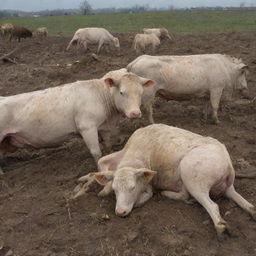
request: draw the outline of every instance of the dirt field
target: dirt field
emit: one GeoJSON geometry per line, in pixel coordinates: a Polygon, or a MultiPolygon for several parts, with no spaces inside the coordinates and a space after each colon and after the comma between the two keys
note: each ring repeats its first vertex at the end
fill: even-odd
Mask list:
{"type": "MultiPolygon", "coordinates": [[[[81,139],[73,139],[59,148],[36,150],[31,152],[23,150],[6,156],[1,162],[1,166],[6,173],[0,177],[0,249],[3,241],[4,248],[0,252],[3,256],[10,248],[17,256],[90,256],[165,256],[169,255],[198,256],[230,255],[235,256],[256,255],[256,225],[246,213],[233,203],[222,197],[216,200],[220,207],[221,213],[232,229],[232,236],[221,243],[217,241],[215,230],[208,214],[199,204],[188,205],[182,202],[166,199],[156,193],[152,199],[141,208],[135,209],[128,218],[117,217],[114,213],[115,200],[114,195],[103,199],[97,197],[96,192],[91,192],[69,208],[66,207],[66,201],[75,186],[78,177],[96,169],[94,162],[85,145],[81,139]]],[[[118,34],[121,45],[121,55],[117,56],[114,51],[110,53],[102,52],[97,62],[81,51],[77,53],[74,47],[70,52],[64,52],[70,38],[53,37],[42,40],[37,39],[25,40],[19,44],[24,49],[14,54],[19,65],[7,64],[0,64],[0,95],[4,96],[47,88],[74,81],[100,77],[108,71],[124,67],[137,56],[131,49],[133,34],[118,34]],[[76,61],[81,59],[81,63],[68,66],[76,61]]],[[[231,119],[224,113],[220,113],[221,124],[216,126],[206,122],[201,118],[204,101],[167,102],[157,100],[154,111],[155,121],[184,128],[203,135],[213,136],[225,144],[230,152],[236,170],[250,171],[256,167],[256,103],[241,101],[231,106],[231,119]]],[[[241,58],[250,68],[248,83],[252,96],[256,97],[256,33],[232,33],[176,35],[173,43],[164,42],[157,54],[172,54],[176,55],[214,53],[225,53],[241,58]]],[[[256,206],[256,179],[240,179],[235,182],[237,191],[256,206]]],[[[148,123],[143,119],[130,122],[126,121],[121,124],[122,133],[128,136],[137,128],[148,123]]],[[[0,56],[14,49],[18,43],[5,41],[0,39],[0,56]]],[[[242,96],[237,93],[234,99],[239,100],[242,96]]],[[[121,147],[116,145],[115,150],[121,147]]]]}

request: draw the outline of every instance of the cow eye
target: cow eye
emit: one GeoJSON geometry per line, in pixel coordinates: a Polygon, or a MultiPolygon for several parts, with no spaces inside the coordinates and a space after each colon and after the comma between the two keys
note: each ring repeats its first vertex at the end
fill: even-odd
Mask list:
{"type": "Polygon", "coordinates": [[[123,95],[123,93],[124,92],[120,91],[120,95],[123,95]]]}

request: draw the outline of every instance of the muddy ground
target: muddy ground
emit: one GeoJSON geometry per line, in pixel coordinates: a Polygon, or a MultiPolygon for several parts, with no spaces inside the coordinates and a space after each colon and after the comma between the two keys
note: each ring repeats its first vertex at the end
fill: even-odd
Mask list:
{"type": "MultiPolygon", "coordinates": [[[[80,199],[76,204],[66,207],[67,200],[76,183],[78,177],[96,169],[94,162],[82,140],[77,138],[70,141],[58,148],[29,151],[23,150],[6,156],[0,163],[5,173],[0,179],[0,240],[5,248],[0,249],[0,256],[10,249],[18,256],[79,256],[96,256],[100,255],[111,256],[165,256],[170,255],[199,256],[230,255],[237,256],[256,255],[256,223],[234,203],[224,198],[217,199],[221,213],[232,229],[232,236],[221,243],[217,241],[215,231],[209,216],[199,204],[188,205],[184,203],[164,198],[157,193],[146,205],[133,211],[129,217],[123,219],[114,215],[115,195],[102,199],[94,191],[80,199]]],[[[19,64],[0,63],[0,95],[5,96],[56,86],[64,83],[100,77],[108,71],[124,67],[137,56],[131,49],[133,34],[118,34],[121,45],[121,55],[117,56],[113,50],[108,53],[103,51],[98,60],[93,60],[89,54],[85,54],[82,50],[78,52],[74,48],[67,53],[65,49],[70,38],[50,37],[44,40],[34,39],[22,41],[19,45],[22,49],[13,55],[19,64]],[[78,59],[82,63],[74,64],[78,59]]],[[[221,123],[217,126],[204,121],[202,117],[203,101],[165,102],[157,99],[154,111],[155,121],[184,128],[200,134],[212,136],[224,143],[227,147],[237,170],[250,171],[256,167],[256,104],[242,100],[231,106],[230,117],[224,112],[220,114],[221,123]]],[[[256,96],[256,32],[244,33],[224,33],[176,35],[174,43],[164,42],[156,54],[173,54],[178,55],[212,53],[223,53],[242,58],[244,62],[249,65],[248,85],[252,96],[256,96]]],[[[256,179],[240,179],[235,182],[236,189],[248,200],[256,205],[256,179]]],[[[146,119],[121,123],[122,134],[129,136],[137,128],[147,124],[146,119]]],[[[17,43],[0,39],[0,56],[14,49],[17,43]]],[[[243,98],[237,93],[234,100],[243,98]]],[[[121,146],[115,146],[115,151],[121,146]]],[[[92,52],[96,49],[91,47],[92,52]]]]}

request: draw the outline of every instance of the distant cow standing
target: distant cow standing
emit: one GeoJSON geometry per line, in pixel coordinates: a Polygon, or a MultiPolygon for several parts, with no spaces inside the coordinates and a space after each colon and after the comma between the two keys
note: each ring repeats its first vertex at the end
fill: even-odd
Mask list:
{"type": "MultiPolygon", "coordinates": [[[[142,102],[148,114],[149,121],[153,123],[152,109],[155,93],[159,96],[167,100],[176,100],[189,99],[193,97],[203,98],[204,97],[209,97],[211,106],[213,120],[215,124],[219,123],[218,115],[218,111],[220,100],[226,102],[231,101],[233,92],[235,89],[240,90],[244,93],[247,93],[248,87],[247,89],[246,74],[249,67],[243,63],[241,59],[237,59],[223,54],[203,54],[201,55],[173,56],[154,56],[144,55],[137,58],[127,66],[127,70],[141,76],[153,79],[158,84],[151,90],[147,90],[142,102]]],[[[206,109],[208,111],[208,104],[206,109]]]]}
{"type": "Polygon", "coordinates": [[[12,24],[8,23],[3,25],[2,25],[0,29],[3,36],[6,37],[9,35],[10,35],[10,34],[14,27],[12,24]]]}
{"type": "Polygon", "coordinates": [[[41,38],[46,37],[47,37],[48,33],[48,31],[46,27],[40,27],[36,29],[35,34],[37,36],[41,38]]]}
{"type": "Polygon", "coordinates": [[[119,39],[110,34],[110,32],[103,28],[79,28],[75,33],[72,39],[69,43],[66,49],[67,50],[69,50],[70,46],[76,42],[77,46],[82,45],[86,51],[88,47],[88,44],[98,44],[97,54],[99,54],[101,47],[105,44],[110,45],[110,44],[117,48],[119,53],[120,49],[120,46],[119,39]]]}
{"type": "Polygon", "coordinates": [[[152,33],[153,34],[136,34],[134,40],[134,48],[137,54],[142,53],[140,52],[145,52],[146,47],[150,46],[152,47],[152,51],[154,54],[156,47],[158,47],[160,45],[160,41],[158,37],[156,35],[152,33]]]}
{"type": "Polygon", "coordinates": [[[32,37],[32,32],[26,28],[24,27],[14,27],[12,31],[11,32],[10,37],[10,41],[13,39],[11,38],[18,39],[18,40],[20,43],[20,39],[23,38],[32,37]]]}
{"type": "Polygon", "coordinates": [[[144,34],[154,34],[160,39],[169,38],[167,39],[171,40],[173,39],[170,35],[167,29],[165,28],[154,28],[148,29],[144,28],[143,31],[144,34]]]}

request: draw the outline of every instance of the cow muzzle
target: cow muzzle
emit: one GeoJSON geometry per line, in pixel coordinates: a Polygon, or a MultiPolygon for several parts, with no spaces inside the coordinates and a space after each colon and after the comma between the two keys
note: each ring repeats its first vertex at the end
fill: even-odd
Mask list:
{"type": "Polygon", "coordinates": [[[125,217],[129,212],[121,208],[116,208],[115,211],[116,215],[121,217],[125,217]]]}
{"type": "Polygon", "coordinates": [[[130,112],[129,112],[127,116],[129,118],[140,118],[141,116],[141,111],[139,110],[134,110],[130,112]]]}

